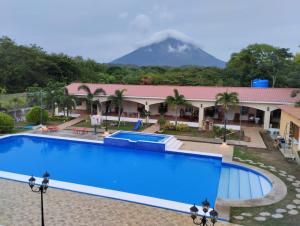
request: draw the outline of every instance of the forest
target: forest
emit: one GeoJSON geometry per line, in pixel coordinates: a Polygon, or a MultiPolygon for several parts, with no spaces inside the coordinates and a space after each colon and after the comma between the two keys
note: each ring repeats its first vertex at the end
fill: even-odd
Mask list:
{"type": "Polygon", "coordinates": [[[270,86],[277,87],[289,87],[300,88],[300,53],[295,54],[291,53],[289,49],[285,48],[277,47],[266,44],[252,44],[246,47],[239,52],[232,54],[225,68],[187,66],[179,68],[150,66],[151,67],[138,67],[131,65],[126,66],[105,64],[99,63],[92,59],[85,59],[80,56],[72,57],[65,54],[48,53],[38,46],[34,44],[28,45],[20,45],[8,37],[4,36],[0,38],[0,91],[8,93],[20,93],[33,86],[46,87],[49,82],[59,82],[65,84],[73,82],[115,83],[130,84],[147,84],[158,85],[165,84],[215,86],[250,86],[252,80],[257,78],[270,80],[270,86]]]}

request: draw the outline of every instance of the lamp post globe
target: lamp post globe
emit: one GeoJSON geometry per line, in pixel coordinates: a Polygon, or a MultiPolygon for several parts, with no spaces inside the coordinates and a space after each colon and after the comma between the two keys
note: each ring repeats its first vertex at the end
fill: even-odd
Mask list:
{"type": "Polygon", "coordinates": [[[35,185],[35,179],[32,175],[28,181],[29,186],[32,190],[35,185]]]}
{"type": "Polygon", "coordinates": [[[190,208],[191,217],[195,225],[206,226],[211,225],[215,225],[218,219],[218,212],[214,209],[210,211],[209,211],[210,205],[210,204],[206,198],[202,203],[202,211],[203,213],[202,217],[201,214],[198,214],[199,210],[195,204],[191,207],[190,208]],[[209,216],[207,216],[207,213],[209,212],[209,216]]]}

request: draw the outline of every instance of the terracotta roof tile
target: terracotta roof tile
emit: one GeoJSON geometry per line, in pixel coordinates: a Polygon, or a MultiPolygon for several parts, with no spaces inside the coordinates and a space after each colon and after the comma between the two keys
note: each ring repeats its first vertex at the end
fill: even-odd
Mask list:
{"type": "Polygon", "coordinates": [[[85,92],[83,91],[78,92],[78,87],[82,84],[88,85],[93,93],[93,91],[98,88],[101,88],[105,90],[108,96],[109,95],[113,94],[116,89],[126,89],[125,96],[149,97],[158,98],[164,98],[169,95],[173,95],[173,90],[178,89],[179,93],[184,95],[186,99],[193,100],[201,100],[214,101],[216,94],[227,91],[230,92],[238,92],[240,101],[245,102],[262,102],[283,104],[296,102],[296,98],[291,98],[290,94],[294,88],[262,88],[240,87],[219,87],[197,86],[182,86],[160,85],[155,86],[153,85],[134,85],[112,84],[81,83],[73,83],[69,85],[68,84],[67,88],[71,94],[85,94],[85,92]]]}

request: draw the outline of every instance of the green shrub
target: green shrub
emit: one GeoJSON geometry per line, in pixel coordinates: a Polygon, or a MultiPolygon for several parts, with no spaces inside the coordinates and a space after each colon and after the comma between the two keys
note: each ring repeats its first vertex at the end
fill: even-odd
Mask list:
{"type": "Polygon", "coordinates": [[[0,112],[0,133],[6,133],[11,132],[14,127],[14,121],[12,117],[10,115],[0,112]]]}
{"type": "Polygon", "coordinates": [[[48,112],[46,110],[39,108],[41,107],[36,106],[36,107],[31,108],[29,112],[27,113],[26,118],[27,122],[31,123],[36,124],[46,123],[48,120],[48,112]],[[42,118],[42,123],[41,120],[41,116],[42,118]]]}
{"type": "Polygon", "coordinates": [[[171,123],[172,122],[167,121],[164,126],[164,129],[169,130],[176,130],[175,124],[171,123]]]}
{"type": "Polygon", "coordinates": [[[157,121],[160,126],[161,129],[163,129],[167,121],[164,117],[165,116],[161,116],[158,120],[159,121],[157,121]]]}
{"type": "MultiPolygon", "coordinates": [[[[213,126],[213,131],[212,129],[214,136],[223,136],[224,134],[224,129],[223,127],[213,126]]],[[[232,133],[234,130],[230,129],[226,129],[226,134],[232,133]]]]}
{"type": "Polygon", "coordinates": [[[190,130],[189,126],[187,124],[183,123],[178,123],[176,129],[178,131],[182,132],[186,132],[190,130]]]}

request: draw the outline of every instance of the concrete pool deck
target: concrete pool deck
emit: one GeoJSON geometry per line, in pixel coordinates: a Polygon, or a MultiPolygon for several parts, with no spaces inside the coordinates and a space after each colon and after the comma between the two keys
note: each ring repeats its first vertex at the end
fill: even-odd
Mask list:
{"type": "Polygon", "coordinates": [[[189,141],[183,141],[183,144],[180,149],[187,150],[189,150],[197,152],[206,152],[215,154],[219,154],[223,155],[223,159],[226,161],[232,161],[233,153],[233,146],[231,145],[224,145],[208,143],[195,142],[189,141]]]}
{"type": "MultiPolygon", "coordinates": [[[[61,226],[65,225],[72,226],[112,226],[116,225],[129,226],[189,226],[193,225],[192,221],[189,215],[163,209],[126,202],[100,197],[93,196],[79,193],[50,188],[44,196],[45,225],[61,226]]],[[[32,192],[27,184],[3,179],[0,179],[0,199],[1,203],[0,208],[0,225],[7,226],[22,226],[26,225],[35,226],[40,226],[40,198],[38,194],[32,192]]],[[[235,225],[225,222],[218,222],[216,226],[231,226],[235,225]]]]}

